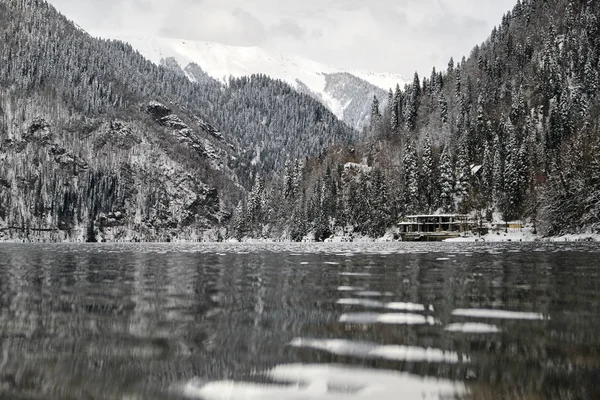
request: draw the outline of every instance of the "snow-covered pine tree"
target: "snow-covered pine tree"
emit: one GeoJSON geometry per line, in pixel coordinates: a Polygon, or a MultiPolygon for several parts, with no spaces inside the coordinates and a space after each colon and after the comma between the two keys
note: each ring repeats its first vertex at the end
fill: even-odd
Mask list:
{"type": "Polygon", "coordinates": [[[438,75],[435,67],[433,67],[430,78],[430,91],[432,96],[434,96],[438,94],[441,88],[439,87],[438,80],[438,75]]]}
{"type": "Polygon", "coordinates": [[[405,180],[406,208],[408,213],[413,213],[418,212],[421,204],[420,198],[419,181],[419,169],[417,159],[417,152],[414,144],[410,139],[405,143],[403,163],[405,180]]]}
{"type": "Polygon", "coordinates": [[[401,98],[401,94],[399,85],[397,84],[395,93],[394,93],[391,104],[391,128],[394,133],[398,131],[400,121],[399,117],[399,113],[401,98]]]}
{"type": "Polygon", "coordinates": [[[405,100],[405,96],[401,89],[399,84],[397,84],[396,87],[394,95],[397,106],[398,130],[404,125],[404,112],[405,100]]]}
{"type": "Polygon", "coordinates": [[[523,86],[521,84],[518,90],[513,93],[511,111],[510,119],[516,127],[521,127],[525,121],[524,120],[526,113],[526,106],[524,98],[523,86]]]}
{"type": "Polygon", "coordinates": [[[412,86],[409,86],[405,92],[405,102],[403,110],[403,114],[404,126],[406,130],[412,130],[416,121],[416,112],[417,112],[415,107],[416,103],[416,96],[413,91],[412,86]]]}
{"type": "Polygon", "coordinates": [[[468,195],[470,187],[470,171],[471,173],[470,162],[468,152],[468,147],[465,139],[461,139],[460,141],[458,153],[455,165],[455,193],[461,201],[465,200],[468,195]]]}
{"type": "Polygon", "coordinates": [[[462,82],[461,69],[457,67],[455,70],[455,89],[454,96],[456,100],[456,101],[461,102],[462,100],[462,82]]]}
{"type": "Polygon", "coordinates": [[[297,197],[299,195],[301,184],[303,179],[304,169],[304,164],[301,160],[296,159],[294,163],[293,186],[294,193],[297,197]]]}
{"type": "Polygon", "coordinates": [[[368,230],[368,234],[373,237],[380,237],[384,235],[390,218],[390,211],[388,190],[384,175],[380,168],[374,168],[371,174],[370,200],[371,210],[371,223],[368,230]]]}
{"type": "Polygon", "coordinates": [[[264,211],[263,207],[265,202],[264,195],[264,180],[260,177],[258,177],[248,197],[246,215],[249,225],[256,233],[260,233],[264,215],[264,211]]]}
{"type": "Polygon", "coordinates": [[[499,138],[496,132],[493,138],[492,146],[493,154],[492,177],[492,195],[493,201],[496,206],[500,204],[503,199],[504,191],[504,175],[503,177],[504,170],[502,154],[502,151],[499,138]]]}
{"type": "Polygon", "coordinates": [[[455,208],[454,195],[454,182],[453,169],[451,157],[449,152],[448,145],[446,145],[443,150],[441,155],[439,171],[440,202],[440,206],[443,212],[454,212],[455,208]]]}
{"type": "Polygon", "coordinates": [[[283,184],[284,198],[287,199],[293,198],[294,194],[294,183],[295,179],[294,174],[295,176],[294,164],[288,159],[285,163],[284,169],[283,184]]]}
{"type": "Polygon", "coordinates": [[[390,123],[391,124],[394,107],[394,94],[391,88],[388,91],[387,110],[386,115],[389,119],[390,123]]]}
{"type": "Polygon", "coordinates": [[[521,209],[522,203],[521,190],[523,186],[522,180],[524,172],[522,166],[520,148],[517,140],[515,128],[509,117],[504,125],[505,145],[504,182],[504,198],[502,204],[503,217],[506,222],[515,219],[521,218],[521,209]]]}
{"type": "Polygon", "coordinates": [[[481,190],[483,201],[485,205],[490,205],[492,201],[494,166],[494,158],[493,145],[486,141],[484,146],[484,150],[482,168],[480,175],[481,186],[481,190]]]}
{"type": "Polygon", "coordinates": [[[432,142],[430,133],[428,131],[425,136],[425,140],[423,145],[422,164],[422,174],[421,183],[422,193],[421,197],[424,203],[424,209],[429,213],[435,211],[437,204],[438,194],[436,188],[436,181],[435,160],[433,154],[432,142]]]}
{"type": "Polygon", "coordinates": [[[419,76],[417,72],[414,73],[414,74],[412,86],[413,93],[416,98],[418,98],[421,94],[421,85],[419,76]]]}
{"type": "Polygon", "coordinates": [[[600,232],[600,134],[596,133],[595,138],[592,137],[592,144],[590,152],[590,157],[591,161],[589,165],[588,183],[586,186],[587,194],[584,202],[585,206],[585,211],[581,222],[585,226],[589,226],[597,232],[600,232]]]}
{"type": "Polygon", "coordinates": [[[247,233],[247,229],[246,216],[245,212],[246,208],[244,204],[240,201],[236,207],[233,214],[232,236],[239,240],[241,240],[247,233]]]}
{"type": "Polygon", "coordinates": [[[379,101],[375,95],[373,98],[371,109],[371,130],[374,131],[379,128],[381,120],[381,115],[379,105],[379,101]]]}
{"type": "Polygon", "coordinates": [[[441,122],[445,125],[448,121],[448,103],[443,93],[440,93],[439,98],[439,103],[441,122]]]}
{"type": "Polygon", "coordinates": [[[368,234],[371,229],[372,223],[373,206],[371,202],[372,199],[371,194],[371,174],[365,170],[363,171],[359,171],[358,176],[358,190],[354,202],[354,210],[355,226],[358,232],[364,234],[368,234]]]}

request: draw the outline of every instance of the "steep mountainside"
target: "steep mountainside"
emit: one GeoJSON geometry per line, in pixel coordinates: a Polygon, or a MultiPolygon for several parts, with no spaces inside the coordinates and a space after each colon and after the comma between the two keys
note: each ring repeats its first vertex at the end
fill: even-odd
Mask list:
{"type": "Polygon", "coordinates": [[[432,71],[430,76],[422,79],[416,75],[412,83],[389,95],[389,106],[381,107],[375,100],[372,109],[374,139],[334,149],[326,157],[287,165],[283,179],[270,186],[257,185],[237,210],[235,224],[238,235],[287,234],[297,240],[312,231],[317,239],[325,237],[335,230],[350,229],[363,234],[380,235],[408,214],[440,212],[472,213],[473,217],[485,221],[499,215],[505,221],[521,219],[530,221],[541,233],[551,235],[589,230],[600,231],[600,22],[600,2],[584,0],[519,0],[512,11],[507,13],[486,42],[473,49],[469,58],[456,63],[451,59],[445,72],[432,71]]]}
{"type": "Polygon", "coordinates": [[[330,144],[351,140],[356,135],[319,103],[308,96],[299,94],[284,83],[259,76],[234,81],[226,88],[210,79],[198,84],[169,68],[155,66],[122,42],[94,39],[71,23],[43,0],[1,0],[0,8],[0,238],[97,239],[135,238],[144,240],[200,237],[206,230],[223,225],[229,217],[231,204],[236,202],[257,171],[266,174],[275,167],[282,168],[287,158],[321,153],[330,144]]]}
{"type": "Polygon", "coordinates": [[[176,61],[186,72],[189,79],[196,80],[195,75],[188,72],[187,68],[194,64],[211,77],[226,84],[231,76],[236,78],[257,74],[263,74],[271,78],[284,81],[297,89],[318,99],[339,118],[359,130],[368,122],[369,114],[362,111],[369,109],[373,96],[383,97],[386,91],[398,85],[402,86],[408,81],[404,76],[397,74],[376,73],[361,71],[346,71],[318,63],[296,55],[285,55],[254,47],[238,47],[209,42],[200,42],[178,39],[126,36],[109,36],[116,39],[129,43],[143,55],[158,65],[169,59],[176,61]],[[337,82],[332,86],[331,81],[337,82]]]}

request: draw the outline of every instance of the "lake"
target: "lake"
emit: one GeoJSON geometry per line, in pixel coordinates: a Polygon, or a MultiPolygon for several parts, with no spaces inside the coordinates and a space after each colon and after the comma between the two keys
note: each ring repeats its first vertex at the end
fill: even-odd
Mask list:
{"type": "Polygon", "coordinates": [[[0,244],[0,399],[208,399],[440,399],[453,398],[480,399],[600,399],[600,247],[596,244],[576,243],[512,244],[342,243],[250,245],[240,244],[183,245],[169,244],[42,244],[0,244]]]}

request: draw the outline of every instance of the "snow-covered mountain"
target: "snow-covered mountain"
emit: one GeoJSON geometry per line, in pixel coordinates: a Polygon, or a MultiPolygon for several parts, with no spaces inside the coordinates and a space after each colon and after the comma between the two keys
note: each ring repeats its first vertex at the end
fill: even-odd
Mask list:
{"type": "Polygon", "coordinates": [[[128,42],[144,56],[156,64],[164,63],[168,59],[174,59],[191,80],[198,80],[198,68],[189,68],[195,64],[204,72],[211,77],[226,83],[228,76],[238,77],[261,73],[275,79],[279,79],[288,83],[298,90],[316,97],[342,120],[357,128],[361,128],[368,118],[371,102],[374,95],[382,101],[387,100],[387,90],[399,84],[403,87],[408,78],[398,74],[345,70],[318,63],[297,55],[281,54],[256,47],[238,47],[209,42],[201,42],[186,40],[155,37],[120,36],[102,36],[128,42]]]}

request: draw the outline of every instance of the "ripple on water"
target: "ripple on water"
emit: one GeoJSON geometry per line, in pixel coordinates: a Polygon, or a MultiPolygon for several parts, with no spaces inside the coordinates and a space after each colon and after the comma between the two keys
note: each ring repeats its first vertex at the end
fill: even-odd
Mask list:
{"type": "Polygon", "coordinates": [[[475,318],[503,319],[526,320],[543,320],[550,319],[550,317],[546,317],[540,313],[511,311],[495,309],[456,309],[452,311],[452,316],[459,316],[475,318]]]}
{"type": "Polygon", "coordinates": [[[496,326],[488,324],[478,323],[454,323],[446,326],[444,330],[448,332],[465,333],[487,334],[488,333],[498,333],[502,331],[496,326]]]}
{"type": "Polygon", "coordinates": [[[376,297],[387,296],[390,294],[385,293],[385,294],[379,291],[359,291],[355,294],[358,296],[365,297],[376,297]]]}
{"type": "Polygon", "coordinates": [[[425,311],[425,307],[423,304],[419,304],[403,302],[390,302],[392,303],[386,303],[385,308],[392,310],[416,311],[425,311]]]}
{"type": "Polygon", "coordinates": [[[459,356],[459,353],[433,348],[426,348],[414,346],[394,345],[380,345],[367,342],[355,341],[340,339],[316,339],[296,338],[289,343],[290,346],[298,348],[305,348],[323,351],[336,355],[370,359],[382,359],[392,361],[426,362],[431,363],[450,363],[469,362],[468,356],[459,356]]]}
{"type": "Polygon", "coordinates": [[[383,308],[385,304],[377,300],[365,299],[342,298],[344,299],[338,299],[337,304],[342,305],[357,306],[361,306],[371,308],[383,308]]]}
{"type": "Polygon", "coordinates": [[[370,273],[362,272],[364,273],[352,272],[341,272],[340,275],[342,276],[346,276],[365,277],[369,277],[373,275],[370,273]]]}
{"type": "MultiPolygon", "coordinates": [[[[360,306],[371,308],[381,308],[398,311],[425,311],[425,306],[421,304],[402,302],[395,302],[385,303],[380,301],[368,299],[342,298],[337,301],[337,304],[343,305],[360,306]]],[[[430,311],[432,311],[432,307],[430,307],[430,311]]]]}
{"type": "Polygon", "coordinates": [[[434,325],[438,323],[432,316],[424,316],[419,314],[397,313],[346,313],[340,317],[339,322],[343,323],[364,324],[382,324],[405,325],[434,325]]]}
{"type": "Polygon", "coordinates": [[[280,400],[321,399],[328,400],[361,399],[397,400],[400,391],[404,400],[438,399],[458,396],[467,393],[463,383],[431,378],[425,378],[406,373],[326,364],[289,364],[278,366],[261,374],[279,384],[262,384],[246,382],[220,381],[203,384],[194,380],[184,385],[183,392],[188,397],[209,400],[232,400],[241,399],[280,400]]]}
{"type": "Polygon", "coordinates": [[[340,286],[336,289],[339,291],[361,291],[366,289],[364,287],[346,286],[340,286]]]}

